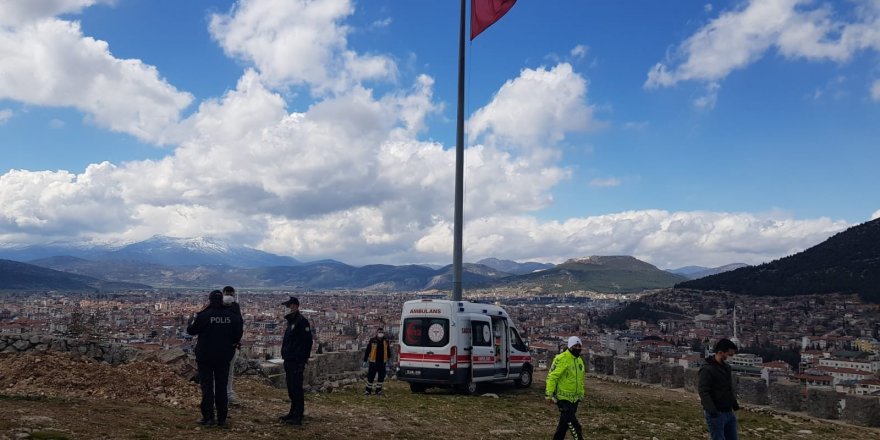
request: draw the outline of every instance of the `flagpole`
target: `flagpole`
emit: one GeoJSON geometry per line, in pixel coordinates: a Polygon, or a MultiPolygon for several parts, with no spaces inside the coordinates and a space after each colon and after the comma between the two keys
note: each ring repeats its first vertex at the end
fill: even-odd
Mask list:
{"type": "Polygon", "coordinates": [[[460,17],[459,50],[457,119],[455,180],[454,231],[453,268],[453,301],[462,301],[462,269],[463,191],[464,151],[464,107],[465,53],[465,0],[460,0],[460,17]]]}

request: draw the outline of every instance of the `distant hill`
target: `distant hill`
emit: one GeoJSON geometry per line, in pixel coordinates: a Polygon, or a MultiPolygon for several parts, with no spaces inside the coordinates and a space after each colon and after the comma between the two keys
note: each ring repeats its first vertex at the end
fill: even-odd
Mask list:
{"type": "Polygon", "coordinates": [[[151,286],[134,283],[109,281],[92,277],[58,271],[25,263],[8,260],[0,260],[0,289],[7,290],[49,290],[72,291],[119,290],[130,290],[147,289],[151,286]]]}
{"type": "Polygon", "coordinates": [[[785,296],[832,293],[855,293],[867,302],[880,302],[880,219],[875,219],[840,232],[821,243],[799,253],[764,264],[746,267],[699,279],[679,283],[674,287],[702,290],[719,290],[758,296],[785,296]]]}
{"type": "Polygon", "coordinates": [[[666,270],[669,272],[679,275],[681,275],[689,279],[697,279],[712,275],[729,271],[748,266],[748,265],[741,263],[733,263],[713,268],[709,268],[700,266],[688,266],[676,269],[666,270]]]}
{"type": "Polygon", "coordinates": [[[520,275],[530,273],[541,270],[549,269],[555,266],[553,264],[533,262],[518,263],[518,262],[510,260],[503,260],[495,258],[487,258],[475,262],[478,264],[490,267],[500,271],[515,275],[520,275]]]}
{"type": "Polygon", "coordinates": [[[685,277],[661,270],[654,266],[630,256],[592,256],[584,258],[572,259],[552,268],[532,273],[505,278],[502,282],[509,285],[514,284],[524,288],[532,288],[550,292],[561,292],[577,290],[585,290],[609,293],[619,293],[636,292],[648,289],[671,287],[676,283],[686,280],[685,277]]]}

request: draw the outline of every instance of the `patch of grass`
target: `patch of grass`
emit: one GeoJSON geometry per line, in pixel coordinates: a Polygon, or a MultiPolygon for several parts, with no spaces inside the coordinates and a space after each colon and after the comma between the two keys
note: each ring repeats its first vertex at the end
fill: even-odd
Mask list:
{"type": "Polygon", "coordinates": [[[0,400],[7,401],[33,401],[37,402],[42,401],[47,401],[50,399],[45,396],[32,396],[28,395],[26,396],[16,395],[12,395],[0,394],[0,400]]]}
{"type": "Polygon", "coordinates": [[[42,440],[69,440],[70,438],[65,433],[54,431],[46,430],[48,431],[35,431],[30,433],[29,439],[42,440]]]}

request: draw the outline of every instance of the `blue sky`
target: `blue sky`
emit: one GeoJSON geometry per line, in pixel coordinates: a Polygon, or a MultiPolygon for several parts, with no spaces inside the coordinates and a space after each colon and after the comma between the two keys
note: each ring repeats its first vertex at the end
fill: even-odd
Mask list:
{"type": "MultiPolygon", "coordinates": [[[[213,2],[156,0],[61,0],[52,3],[0,2],[0,245],[9,247],[48,242],[132,242],[158,234],[182,237],[210,236],[305,260],[331,258],[354,264],[450,263],[459,2],[262,0],[213,2]]],[[[555,262],[586,255],[630,254],[663,268],[764,262],[810,247],[842,229],[879,216],[880,148],[880,3],[873,0],[842,2],[772,0],[747,2],[647,1],[602,2],[521,0],[499,21],[468,45],[465,261],[488,257],[555,262]]]]}

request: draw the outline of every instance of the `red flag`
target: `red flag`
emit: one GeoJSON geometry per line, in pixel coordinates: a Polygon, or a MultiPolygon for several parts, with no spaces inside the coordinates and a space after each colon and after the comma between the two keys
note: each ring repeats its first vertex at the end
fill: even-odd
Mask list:
{"type": "Polygon", "coordinates": [[[498,20],[513,7],[516,0],[471,0],[471,41],[478,35],[498,20]]]}

